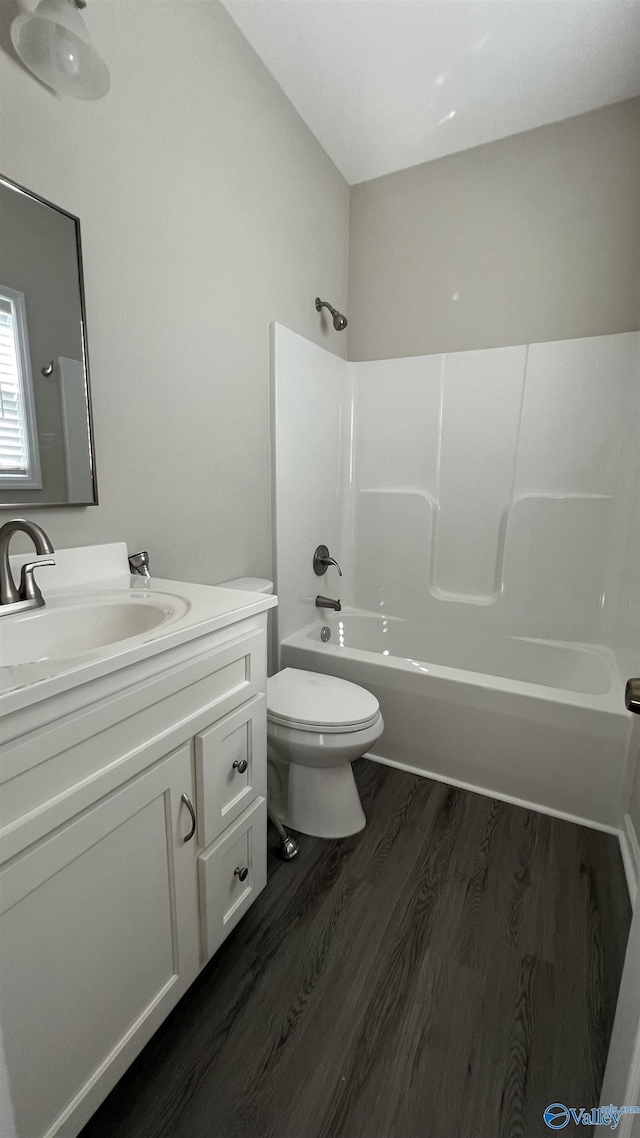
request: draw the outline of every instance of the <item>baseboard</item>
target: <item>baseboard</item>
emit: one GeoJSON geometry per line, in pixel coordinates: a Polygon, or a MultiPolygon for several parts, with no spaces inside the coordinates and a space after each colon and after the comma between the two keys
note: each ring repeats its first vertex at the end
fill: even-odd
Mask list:
{"type": "Polygon", "coordinates": [[[632,905],[634,905],[640,888],[640,844],[630,815],[626,813],[624,817],[624,824],[619,836],[622,859],[625,870],[632,905]]]}
{"type": "Polygon", "coordinates": [[[615,835],[622,841],[622,831],[617,827],[602,823],[534,802],[521,799],[515,796],[498,792],[464,781],[448,777],[416,767],[412,765],[389,759],[373,752],[368,752],[366,757],[376,762],[443,783],[454,786],[491,798],[497,799],[518,806],[587,827],[615,835]]]}

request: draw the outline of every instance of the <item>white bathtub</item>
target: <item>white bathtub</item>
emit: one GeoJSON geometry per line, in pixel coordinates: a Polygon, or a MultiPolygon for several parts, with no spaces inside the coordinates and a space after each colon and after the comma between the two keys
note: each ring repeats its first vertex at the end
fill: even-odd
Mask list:
{"type": "Polygon", "coordinates": [[[347,611],[290,636],[281,646],[281,664],[342,676],[371,690],[380,702],[386,728],[371,757],[455,784],[603,828],[617,830],[621,827],[630,776],[629,755],[632,716],[624,709],[623,684],[614,655],[608,648],[503,636],[491,640],[460,627],[440,634],[402,619],[347,611]],[[330,629],[330,641],[322,643],[321,628],[330,629]]]}

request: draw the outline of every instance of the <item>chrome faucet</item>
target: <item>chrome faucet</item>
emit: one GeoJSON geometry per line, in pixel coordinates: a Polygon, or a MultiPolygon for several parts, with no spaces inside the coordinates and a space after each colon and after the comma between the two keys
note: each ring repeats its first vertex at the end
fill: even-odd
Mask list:
{"type": "Polygon", "coordinates": [[[315,603],[316,607],[330,609],[339,612],[341,611],[341,604],[340,600],[336,600],[319,595],[317,595],[315,603]]]}
{"type": "Polygon", "coordinates": [[[23,532],[32,538],[38,556],[54,553],[52,544],[43,529],[36,524],[23,519],[16,518],[9,521],[0,528],[0,617],[19,611],[43,606],[45,602],[41,592],[34,578],[34,571],[41,566],[55,565],[55,561],[52,557],[44,560],[29,562],[23,565],[21,573],[20,584],[16,586],[11,572],[9,560],[9,546],[14,533],[23,532]]]}
{"type": "Polygon", "coordinates": [[[150,561],[148,551],[142,551],[128,556],[128,561],[131,575],[139,575],[150,579],[150,561]]]}

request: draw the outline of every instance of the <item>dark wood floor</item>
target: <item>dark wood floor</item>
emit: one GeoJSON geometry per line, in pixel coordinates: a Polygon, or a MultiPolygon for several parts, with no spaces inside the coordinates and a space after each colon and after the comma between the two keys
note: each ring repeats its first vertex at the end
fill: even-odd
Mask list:
{"type": "Polygon", "coordinates": [[[299,858],[286,865],[275,858],[276,835],[270,834],[270,878],[265,891],[84,1130],[82,1138],[505,1138],[534,1138],[551,1133],[542,1122],[543,1107],[556,1100],[575,1107],[597,1105],[631,914],[617,838],[362,760],[355,768],[369,824],[359,836],[335,843],[302,837],[299,858]]]}

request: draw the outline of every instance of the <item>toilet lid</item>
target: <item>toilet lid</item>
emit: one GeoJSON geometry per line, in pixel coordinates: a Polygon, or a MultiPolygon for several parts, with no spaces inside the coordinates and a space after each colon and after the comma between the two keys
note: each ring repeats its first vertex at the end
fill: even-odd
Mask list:
{"type": "Polygon", "coordinates": [[[370,692],[355,684],[333,676],[291,668],[286,668],[267,681],[267,700],[268,718],[273,722],[309,730],[361,729],[374,723],[379,713],[379,702],[370,692]]]}

